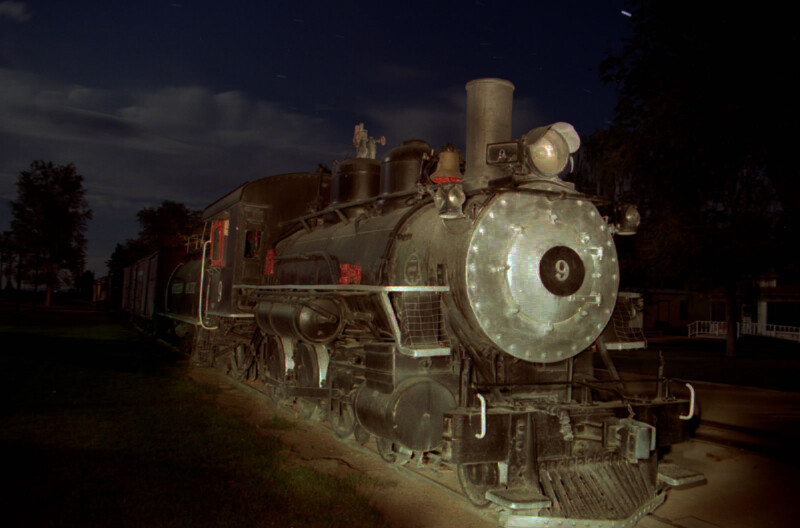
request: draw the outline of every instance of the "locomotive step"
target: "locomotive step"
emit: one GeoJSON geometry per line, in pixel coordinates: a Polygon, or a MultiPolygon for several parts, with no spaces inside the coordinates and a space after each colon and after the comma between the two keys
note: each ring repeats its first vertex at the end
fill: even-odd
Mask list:
{"type": "Polygon", "coordinates": [[[704,474],[672,463],[661,463],[658,467],[658,480],[668,485],[675,487],[682,487],[701,482],[705,480],[704,474]]]}
{"type": "Polygon", "coordinates": [[[552,506],[552,502],[550,498],[539,495],[533,495],[533,490],[526,488],[498,488],[489,490],[485,494],[486,499],[504,508],[512,510],[538,510],[552,506]]]}

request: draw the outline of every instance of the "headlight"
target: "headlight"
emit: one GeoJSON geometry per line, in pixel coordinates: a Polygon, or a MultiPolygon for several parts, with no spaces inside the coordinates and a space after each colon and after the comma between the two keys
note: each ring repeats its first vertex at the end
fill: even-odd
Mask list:
{"type": "Polygon", "coordinates": [[[522,141],[525,151],[525,164],[529,169],[548,177],[554,177],[561,173],[569,162],[571,153],[576,152],[580,145],[580,139],[572,126],[566,123],[560,122],[544,127],[540,127],[532,130],[523,136],[522,141]]]}
{"type": "MultiPolygon", "coordinates": [[[[562,173],[571,159],[571,154],[575,153],[580,146],[580,138],[572,125],[564,122],[558,122],[550,125],[533,129],[516,141],[487,144],[486,165],[504,165],[521,169],[534,177],[538,176],[552,179],[562,173]]],[[[515,175],[515,179],[521,176],[515,175]]]]}
{"type": "Polygon", "coordinates": [[[629,204],[618,204],[615,208],[616,215],[615,232],[618,235],[632,235],[636,233],[641,220],[640,214],[635,205],[629,204]]]}

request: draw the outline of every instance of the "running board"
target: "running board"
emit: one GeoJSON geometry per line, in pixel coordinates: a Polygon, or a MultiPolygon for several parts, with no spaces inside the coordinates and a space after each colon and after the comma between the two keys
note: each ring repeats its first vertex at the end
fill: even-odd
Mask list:
{"type": "Polygon", "coordinates": [[[549,508],[552,504],[551,498],[539,495],[532,495],[532,490],[525,488],[510,489],[502,488],[488,490],[485,494],[485,498],[503,508],[513,510],[539,510],[545,508],[549,508]]]}
{"type": "Polygon", "coordinates": [[[663,483],[676,488],[687,486],[705,481],[705,474],[671,463],[661,463],[658,467],[658,480],[663,483]]]}
{"type": "Polygon", "coordinates": [[[644,503],[629,516],[623,519],[589,519],[539,516],[533,512],[507,509],[500,512],[499,523],[503,528],[555,528],[559,527],[580,528],[634,528],[643,517],[654,510],[663,503],[666,497],[665,493],[659,493],[644,503]]]}

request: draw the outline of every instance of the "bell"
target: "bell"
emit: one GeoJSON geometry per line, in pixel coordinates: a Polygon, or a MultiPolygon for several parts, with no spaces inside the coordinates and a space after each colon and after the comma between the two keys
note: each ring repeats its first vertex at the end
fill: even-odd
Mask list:
{"type": "Polygon", "coordinates": [[[438,164],[436,172],[430,176],[432,183],[437,184],[452,182],[457,182],[461,181],[463,177],[459,169],[459,153],[452,151],[441,151],[438,156],[438,164]]]}

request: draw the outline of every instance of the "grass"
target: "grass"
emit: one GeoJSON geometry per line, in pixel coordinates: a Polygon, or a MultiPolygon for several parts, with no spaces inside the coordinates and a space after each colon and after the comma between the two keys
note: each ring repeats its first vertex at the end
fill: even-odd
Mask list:
{"type": "Polygon", "coordinates": [[[263,431],[297,427],[290,421],[275,418],[257,429],[226,415],[212,404],[216,388],[192,383],[185,375],[186,361],[99,314],[41,314],[17,327],[0,330],[3,347],[0,357],[0,457],[2,461],[6,526],[146,526],[185,527],[222,526],[383,526],[381,519],[357,492],[358,481],[327,476],[309,469],[284,466],[280,442],[263,431]]]}
{"type": "Polygon", "coordinates": [[[258,425],[260,427],[269,430],[275,430],[282,431],[295,430],[300,428],[297,422],[278,416],[271,416],[258,425]]]}

